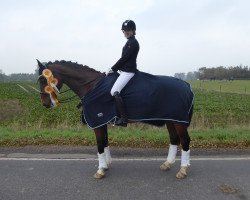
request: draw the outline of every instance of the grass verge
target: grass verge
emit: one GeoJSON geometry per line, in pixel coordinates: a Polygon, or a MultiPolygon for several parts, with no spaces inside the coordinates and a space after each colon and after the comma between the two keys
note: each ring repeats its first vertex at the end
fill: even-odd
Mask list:
{"type": "MultiPolygon", "coordinates": [[[[0,127],[0,146],[15,146],[38,145],[68,145],[72,146],[89,145],[96,145],[95,136],[93,131],[85,127],[58,129],[59,128],[51,129],[19,129],[0,127]]],[[[109,130],[109,143],[111,146],[128,147],[165,147],[169,144],[169,139],[166,128],[157,128],[145,126],[129,126],[128,128],[110,127],[109,130]]],[[[231,127],[229,128],[218,128],[202,130],[190,130],[191,142],[191,147],[196,148],[214,148],[218,147],[227,148],[250,148],[250,131],[248,127],[231,127]]]]}

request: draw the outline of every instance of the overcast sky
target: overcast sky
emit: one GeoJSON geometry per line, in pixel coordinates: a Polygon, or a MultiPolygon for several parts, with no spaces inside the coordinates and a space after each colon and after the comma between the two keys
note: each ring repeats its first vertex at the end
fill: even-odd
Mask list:
{"type": "Polygon", "coordinates": [[[123,21],[127,19],[133,19],[137,26],[137,38],[140,44],[140,50],[137,60],[139,70],[148,72],[153,74],[174,75],[174,73],[195,71],[201,67],[232,66],[241,64],[250,66],[250,0],[244,0],[35,0],[0,0],[0,68],[5,74],[16,73],[34,73],[36,66],[36,58],[43,62],[59,60],[71,60],[91,67],[101,71],[107,71],[120,57],[122,48],[126,41],[120,29],[123,21]]]}

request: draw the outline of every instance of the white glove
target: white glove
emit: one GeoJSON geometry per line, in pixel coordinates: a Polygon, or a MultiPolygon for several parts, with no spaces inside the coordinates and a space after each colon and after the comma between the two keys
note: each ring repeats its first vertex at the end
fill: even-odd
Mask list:
{"type": "Polygon", "coordinates": [[[105,76],[107,76],[112,73],[114,72],[110,67],[105,74],[107,75],[105,76]]]}

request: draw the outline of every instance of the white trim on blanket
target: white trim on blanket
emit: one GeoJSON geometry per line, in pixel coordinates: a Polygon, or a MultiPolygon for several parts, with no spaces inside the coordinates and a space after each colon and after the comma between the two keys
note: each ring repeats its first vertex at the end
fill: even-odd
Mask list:
{"type": "MultiPolygon", "coordinates": [[[[173,121],[175,122],[188,124],[190,123],[186,121],[182,121],[173,119],[157,118],[153,118],[149,119],[127,119],[130,121],[136,122],[151,121],[173,121]]],[[[86,120],[85,115],[84,117],[85,121],[87,125],[90,129],[95,129],[103,126],[107,124],[113,124],[110,122],[116,121],[116,119],[120,118],[116,116],[111,118],[111,119],[104,123],[95,127],[91,127],[86,120]]]]}

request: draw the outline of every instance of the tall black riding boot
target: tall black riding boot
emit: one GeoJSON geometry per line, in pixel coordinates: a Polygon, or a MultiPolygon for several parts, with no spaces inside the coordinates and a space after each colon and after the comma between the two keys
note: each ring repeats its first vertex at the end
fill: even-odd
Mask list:
{"type": "Polygon", "coordinates": [[[127,125],[127,116],[125,110],[123,101],[119,93],[120,92],[115,92],[114,95],[116,105],[118,112],[119,110],[120,115],[120,119],[115,122],[115,125],[122,126],[126,127],[127,125]]]}

